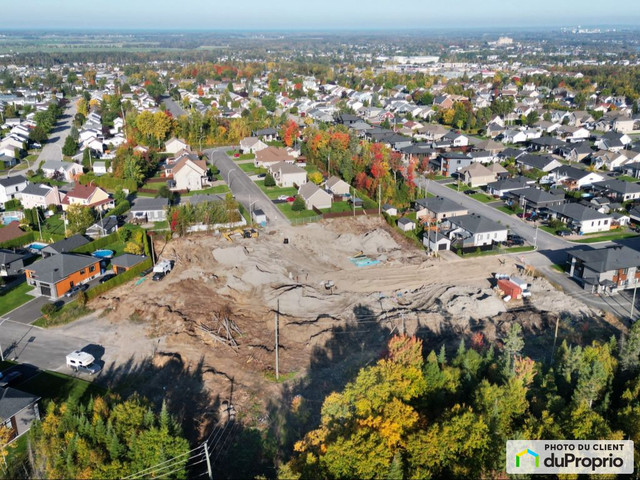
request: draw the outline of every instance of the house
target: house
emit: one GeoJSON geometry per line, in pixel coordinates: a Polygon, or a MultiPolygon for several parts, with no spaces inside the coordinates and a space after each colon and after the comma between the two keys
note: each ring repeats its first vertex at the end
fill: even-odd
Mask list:
{"type": "Polygon", "coordinates": [[[38,406],[39,397],[11,387],[0,388],[0,417],[1,425],[7,427],[9,431],[9,436],[8,441],[10,442],[29,431],[31,424],[36,420],[40,420],[40,414],[38,406]]]}
{"type": "Polygon", "coordinates": [[[12,240],[21,237],[26,233],[20,229],[19,222],[20,221],[14,220],[0,229],[0,243],[12,240]]]}
{"type": "Polygon", "coordinates": [[[164,222],[167,218],[166,216],[169,205],[168,199],[163,197],[151,198],[139,197],[134,200],[130,210],[131,220],[138,222],[164,222]]]}
{"type": "Polygon", "coordinates": [[[501,179],[508,178],[510,174],[509,173],[503,166],[498,163],[493,163],[487,167],[491,172],[495,175],[496,179],[501,179]]]}
{"type": "Polygon", "coordinates": [[[307,171],[293,164],[286,162],[281,162],[269,166],[269,170],[275,179],[276,185],[282,188],[285,187],[301,186],[307,183],[307,171]]]}
{"type": "Polygon", "coordinates": [[[123,273],[129,270],[139,264],[145,261],[147,257],[143,255],[136,255],[127,253],[111,258],[111,265],[116,275],[123,273]]]}
{"type": "Polygon", "coordinates": [[[451,217],[459,216],[468,214],[468,209],[455,202],[444,197],[436,196],[434,197],[419,199],[414,202],[414,208],[416,211],[416,218],[421,221],[426,222],[439,222],[451,217]]]}
{"type": "Polygon", "coordinates": [[[200,190],[209,185],[208,168],[205,160],[194,158],[190,156],[183,156],[179,161],[172,166],[171,171],[173,178],[173,190],[185,191],[200,190]]]}
{"type": "Polygon", "coordinates": [[[331,208],[332,204],[332,196],[328,193],[320,188],[312,182],[308,182],[301,186],[298,191],[298,195],[304,200],[306,209],[311,211],[313,208],[322,209],[331,208]]]}
{"type": "Polygon", "coordinates": [[[429,251],[433,251],[450,250],[451,244],[451,240],[437,230],[430,230],[423,235],[423,244],[429,251]]]}
{"type": "Polygon", "coordinates": [[[36,287],[31,293],[48,297],[55,300],[61,297],[72,288],[78,284],[85,283],[100,275],[100,260],[91,256],[62,253],[44,258],[25,268],[26,275],[28,284],[36,287]]]}
{"type": "Polygon", "coordinates": [[[174,154],[184,149],[189,149],[189,145],[183,141],[178,139],[174,137],[165,142],[165,152],[169,153],[174,154]]]}
{"type": "Polygon", "coordinates": [[[384,204],[382,207],[382,212],[390,216],[397,216],[398,214],[397,208],[389,204],[384,204]]]}
{"type": "Polygon", "coordinates": [[[514,202],[526,209],[527,208],[533,209],[537,211],[542,208],[564,204],[566,201],[564,194],[554,194],[541,189],[530,186],[527,187],[510,191],[505,195],[509,198],[512,198],[514,202]]]}
{"type": "Polygon", "coordinates": [[[448,141],[452,147],[465,147],[469,145],[469,138],[459,132],[454,131],[450,131],[442,137],[442,141],[448,141]]]}
{"type": "Polygon", "coordinates": [[[635,121],[633,118],[619,117],[613,121],[613,129],[615,132],[624,134],[631,133],[635,131],[634,124],[635,126],[635,121]]]}
{"type": "Polygon", "coordinates": [[[505,149],[504,145],[491,139],[486,139],[488,140],[483,140],[474,145],[473,150],[482,150],[487,151],[494,155],[496,155],[505,149]]]}
{"type": "Polygon", "coordinates": [[[561,146],[557,149],[557,153],[565,159],[571,162],[580,162],[594,153],[592,149],[589,142],[585,141],[582,142],[572,143],[561,146]]]}
{"type": "Polygon", "coordinates": [[[443,175],[448,177],[473,163],[473,159],[469,156],[463,153],[453,152],[447,152],[439,155],[435,160],[430,162],[434,170],[441,171],[443,175]]]}
{"type": "Polygon", "coordinates": [[[25,209],[29,209],[38,207],[44,209],[45,209],[52,205],[60,205],[61,201],[59,192],[57,186],[50,186],[43,184],[33,184],[29,183],[21,193],[21,203],[25,209]]]}
{"type": "Polygon", "coordinates": [[[443,229],[452,243],[463,248],[478,247],[506,241],[508,231],[506,227],[485,217],[475,214],[464,215],[447,218],[448,228],[443,224],[443,229]]]}
{"type": "Polygon", "coordinates": [[[94,161],[92,165],[92,170],[97,176],[103,175],[111,171],[111,167],[107,168],[107,164],[106,161],[94,161]]]}
{"type": "Polygon", "coordinates": [[[505,130],[501,135],[503,143],[510,144],[523,143],[528,140],[526,133],[520,130],[505,130]]]}
{"type": "Polygon", "coordinates": [[[21,254],[15,253],[14,251],[5,249],[0,249],[0,277],[4,277],[11,276],[19,274],[22,270],[24,266],[24,260],[25,256],[21,254]]]}
{"type": "Polygon", "coordinates": [[[544,172],[549,172],[554,169],[563,166],[560,162],[554,158],[547,155],[540,155],[526,154],[516,158],[516,164],[521,165],[523,169],[527,170],[534,169],[540,170],[544,172]]]}
{"type": "Polygon", "coordinates": [[[581,248],[572,249],[567,251],[569,267],[569,275],[580,283],[584,289],[596,293],[616,293],[625,289],[636,288],[640,277],[640,252],[629,247],[617,245],[599,249],[581,248]]]}
{"type": "Polygon", "coordinates": [[[618,202],[624,202],[632,200],[640,199],[640,184],[624,181],[617,179],[609,179],[602,181],[593,183],[592,186],[593,190],[597,192],[602,192],[611,199],[618,202]]]}
{"type": "Polygon", "coordinates": [[[581,234],[610,231],[612,220],[611,215],[601,213],[594,209],[577,203],[568,203],[549,207],[548,206],[547,210],[551,216],[555,217],[567,224],[568,227],[581,234]]]}
{"type": "Polygon", "coordinates": [[[254,154],[261,150],[268,148],[268,145],[261,140],[257,137],[246,137],[240,141],[239,147],[242,153],[245,154],[249,153],[254,154]]]}
{"type": "Polygon", "coordinates": [[[586,186],[589,186],[604,179],[603,175],[597,173],[584,170],[575,167],[562,165],[553,170],[547,178],[557,183],[555,184],[561,183],[570,190],[580,189],[586,186]]]}
{"type": "Polygon", "coordinates": [[[602,150],[595,152],[590,155],[590,164],[597,169],[600,169],[610,171],[623,169],[627,169],[627,165],[630,165],[630,161],[627,156],[624,155],[620,152],[602,150]]]}
{"type": "Polygon", "coordinates": [[[557,149],[566,145],[566,142],[563,141],[554,137],[544,136],[543,137],[532,139],[529,143],[533,151],[542,151],[552,153],[557,149]]]}
{"type": "Polygon", "coordinates": [[[114,201],[106,191],[99,187],[94,185],[84,185],[76,183],[73,189],[65,195],[61,202],[62,207],[65,211],[72,205],[79,205],[93,208],[104,211],[114,207],[114,201]]]}
{"type": "Polygon", "coordinates": [[[65,253],[69,253],[78,248],[85,245],[91,241],[78,233],[67,238],[48,245],[41,250],[43,257],[65,253]]]}
{"type": "Polygon", "coordinates": [[[264,128],[266,129],[261,129],[254,132],[254,136],[261,138],[263,141],[268,142],[278,140],[279,136],[277,130],[274,128],[264,128]]]}
{"type": "Polygon", "coordinates": [[[400,230],[404,232],[414,231],[416,227],[416,223],[412,220],[406,217],[402,217],[397,220],[397,225],[400,230]]]}
{"type": "Polygon", "coordinates": [[[522,176],[514,178],[509,178],[490,183],[486,186],[488,194],[502,198],[510,191],[526,188],[527,186],[535,183],[535,180],[522,176]]]}
{"type": "Polygon", "coordinates": [[[5,203],[15,199],[20,200],[21,198],[21,192],[28,186],[28,180],[22,175],[13,176],[4,178],[0,178],[0,207],[4,207],[5,203]]]}
{"type": "Polygon", "coordinates": [[[626,146],[631,143],[631,139],[627,134],[609,131],[596,140],[595,144],[597,148],[604,150],[614,151],[618,151],[622,150],[626,146]]]}
{"type": "Polygon", "coordinates": [[[47,160],[41,167],[44,175],[48,178],[58,177],[67,182],[75,181],[79,176],[83,174],[83,169],[82,165],[72,162],[51,160],[47,160]]]}
{"type": "Polygon", "coordinates": [[[483,186],[496,180],[495,174],[485,166],[479,163],[473,163],[470,165],[463,168],[458,172],[464,182],[472,187],[483,186]]]}
{"type": "Polygon", "coordinates": [[[350,185],[343,180],[335,176],[330,176],[325,183],[325,189],[332,193],[334,195],[340,195],[342,196],[350,194],[350,185]]]}
{"type": "Polygon", "coordinates": [[[103,237],[115,232],[118,230],[118,218],[114,215],[110,215],[100,220],[87,228],[85,234],[91,238],[95,239],[103,237]]]}
{"type": "Polygon", "coordinates": [[[254,162],[254,167],[261,167],[265,168],[276,163],[283,162],[293,163],[296,159],[285,149],[271,146],[257,152],[254,162]]]}

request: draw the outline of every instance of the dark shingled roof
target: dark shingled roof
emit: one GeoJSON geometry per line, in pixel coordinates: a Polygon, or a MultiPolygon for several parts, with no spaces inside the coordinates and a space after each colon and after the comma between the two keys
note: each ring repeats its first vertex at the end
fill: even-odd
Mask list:
{"type": "Polygon", "coordinates": [[[469,214],[467,215],[459,216],[448,218],[449,222],[460,227],[473,234],[480,233],[493,232],[505,230],[508,228],[485,217],[474,214],[469,214]]]}
{"type": "Polygon", "coordinates": [[[416,200],[415,203],[416,206],[425,208],[435,213],[449,212],[454,211],[462,211],[467,209],[461,205],[453,201],[443,197],[437,196],[429,198],[416,200]]]}
{"type": "Polygon", "coordinates": [[[99,262],[99,260],[90,256],[64,253],[64,254],[53,255],[36,262],[25,269],[33,272],[32,276],[37,279],[43,282],[53,284],[82,269],[99,262]]]}
{"type": "Polygon", "coordinates": [[[0,388],[0,418],[5,419],[9,419],[22,410],[40,399],[40,397],[31,394],[9,387],[0,388]]]}
{"type": "Polygon", "coordinates": [[[613,246],[608,248],[585,250],[587,249],[579,249],[568,250],[567,254],[583,261],[587,267],[597,272],[601,273],[613,270],[640,266],[640,252],[625,246],[613,246]]]}
{"type": "Polygon", "coordinates": [[[113,266],[117,266],[125,268],[129,268],[134,266],[144,261],[147,257],[143,255],[137,255],[126,253],[119,256],[115,257],[111,259],[111,263],[113,266]]]}
{"type": "Polygon", "coordinates": [[[51,244],[41,250],[43,253],[58,254],[66,252],[70,252],[90,242],[84,235],[76,234],[72,236],[51,244]]]}

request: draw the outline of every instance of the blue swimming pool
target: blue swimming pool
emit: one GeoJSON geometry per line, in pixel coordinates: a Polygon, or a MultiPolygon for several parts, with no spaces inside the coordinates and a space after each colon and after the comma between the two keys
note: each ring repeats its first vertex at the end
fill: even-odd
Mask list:
{"type": "Polygon", "coordinates": [[[350,258],[351,262],[358,267],[363,267],[367,266],[376,265],[380,263],[380,261],[371,259],[365,256],[361,256],[363,257],[358,257],[350,258]]]}
{"type": "Polygon", "coordinates": [[[47,244],[41,243],[33,243],[29,245],[25,248],[39,252],[40,251],[47,246],[47,244]]]}
{"type": "Polygon", "coordinates": [[[91,254],[96,258],[105,259],[109,259],[113,257],[114,252],[110,250],[97,250],[91,254]]]}
{"type": "Polygon", "coordinates": [[[3,224],[6,225],[14,221],[18,221],[21,220],[17,217],[13,216],[3,216],[3,224]]]}

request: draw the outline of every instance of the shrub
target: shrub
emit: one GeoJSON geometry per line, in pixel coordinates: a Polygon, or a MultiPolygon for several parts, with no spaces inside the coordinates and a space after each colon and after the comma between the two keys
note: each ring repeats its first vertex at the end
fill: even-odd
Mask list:
{"type": "Polygon", "coordinates": [[[41,312],[44,317],[48,317],[52,315],[56,312],[58,308],[55,303],[45,303],[41,308],[41,312]]]}
{"type": "Polygon", "coordinates": [[[306,209],[305,203],[301,196],[298,195],[292,204],[291,209],[296,212],[302,211],[306,209]]]}
{"type": "Polygon", "coordinates": [[[268,174],[265,176],[264,183],[265,187],[274,187],[276,184],[274,177],[270,174],[268,174]]]}

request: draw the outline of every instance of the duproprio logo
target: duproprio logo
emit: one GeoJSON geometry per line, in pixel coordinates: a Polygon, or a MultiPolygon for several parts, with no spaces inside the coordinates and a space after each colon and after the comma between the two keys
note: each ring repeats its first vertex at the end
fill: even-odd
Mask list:
{"type": "Polygon", "coordinates": [[[516,454],[516,467],[520,468],[520,458],[526,455],[529,455],[533,457],[535,461],[535,468],[539,467],[539,454],[529,449],[526,449],[516,454]]]}

